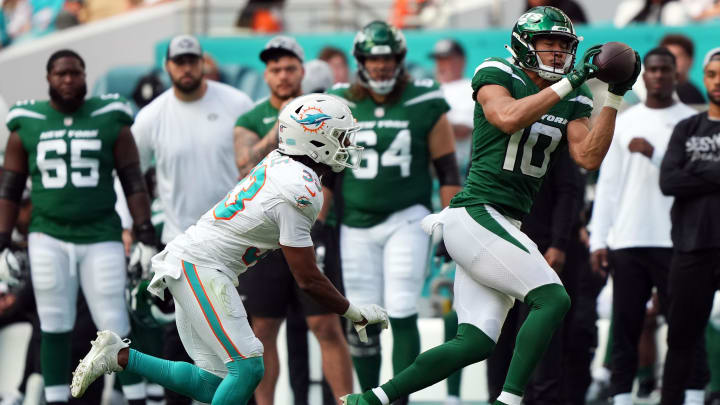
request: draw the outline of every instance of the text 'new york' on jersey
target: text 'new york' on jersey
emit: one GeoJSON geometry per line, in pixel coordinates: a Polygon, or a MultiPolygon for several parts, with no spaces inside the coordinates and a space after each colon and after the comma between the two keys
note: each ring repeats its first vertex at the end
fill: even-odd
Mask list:
{"type": "Polygon", "coordinates": [[[32,183],[31,195],[33,206],[30,228],[30,232],[41,232],[62,240],[75,243],[92,243],[104,241],[120,240],[121,232],[120,220],[114,209],[116,197],[113,187],[114,154],[113,149],[121,128],[131,125],[133,121],[131,108],[128,102],[117,94],[88,98],[79,109],[71,114],[64,114],[51,107],[49,101],[25,101],[17,103],[9,112],[6,121],[8,129],[18,134],[28,155],[29,176],[32,183]]]}
{"type": "MultiPolygon", "coordinates": [[[[465,186],[451,201],[451,207],[466,207],[489,204],[495,207],[502,213],[519,220],[527,214],[558,149],[567,147],[567,126],[570,121],[590,116],[593,108],[592,94],[587,86],[583,85],[566,96],[532,125],[513,134],[507,134],[492,125],[485,116],[481,104],[475,103],[471,167],[465,186]]],[[[474,100],[480,87],[487,85],[499,85],[505,87],[513,98],[520,99],[541,91],[522,69],[503,58],[487,58],[478,66],[472,80],[474,100]]]]}

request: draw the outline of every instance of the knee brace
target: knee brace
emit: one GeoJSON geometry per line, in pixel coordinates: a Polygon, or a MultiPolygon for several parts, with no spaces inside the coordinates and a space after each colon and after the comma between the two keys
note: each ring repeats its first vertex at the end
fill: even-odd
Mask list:
{"type": "Polygon", "coordinates": [[[368,338],[368,342],[361,342],[351,322],[346,322],[346,333],[351,356],[356,357],[370,357],[382,354],[381,353],[380,338],[381,329],[379,325],[369,325],[366,329],[368,338]]]}

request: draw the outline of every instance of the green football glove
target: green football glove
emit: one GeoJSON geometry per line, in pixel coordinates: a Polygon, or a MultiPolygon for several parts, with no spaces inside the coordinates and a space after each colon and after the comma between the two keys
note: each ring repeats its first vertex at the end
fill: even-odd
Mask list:
{"type": "Polygon", "coordinates": [[[640,74],[641,68],[641,64],[640,57],[637,51],[635,51],[636,62],[634,71],[632,75],[629,79],[624,82],[620,83],[610,84],[608,86],[608,91],[611,93],[622,97],[625,93],[631,89],[636,81],[640,74]]]}
{"type": "Polygon", "coordinates": [[[574,68],[566,77],[569,81],[573,89],[576,89],[589,79],[595,77],[598,71],[598,67],[589,61],[593,58],[592,57],[598,54],[602,45],[598,44],[589,48],[584,54],[580,61],[578,61],[574,68]]]}

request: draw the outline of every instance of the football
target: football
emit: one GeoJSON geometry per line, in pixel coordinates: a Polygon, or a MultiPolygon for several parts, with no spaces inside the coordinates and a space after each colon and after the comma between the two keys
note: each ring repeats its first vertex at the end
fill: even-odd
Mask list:
{"type": "Polygon", "coordinates": [[[594,56],[593,63],[599,68],[597,78],[602,81],[608,83],[617,83],[622,82],[630,78],[634,71],[635,65],[635,53],[632,48],[625,44],[620,42],[607,42],[600,49],[600,53],[594,56]]]}

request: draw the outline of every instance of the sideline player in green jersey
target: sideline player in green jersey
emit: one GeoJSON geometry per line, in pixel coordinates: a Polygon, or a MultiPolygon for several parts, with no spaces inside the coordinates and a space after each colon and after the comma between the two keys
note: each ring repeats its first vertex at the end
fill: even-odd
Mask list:
{"type": "MultiPolygon", "coordinates": [[[[389,312],[394,343],[392,357],[394,373],[398,373],[410,365],[420,351],[420,340],[417,324],[417,302],[420,295],[428,263],[429,238],[420,227],[421,219],[431,212],[432,178],[430,168],[432,163],[439,179],[441,201],[445,207],[460,189],[460,180],[455,156],[453,131],[447,116],[449,107],[437,83],[430,79],[413,81],[405,71],[404,60],[407,49],[403,33],[385,22],[375,21],[365,26],[355,37],[353,51],[358,66],[357,81],[352,84],[338,84],[329,92],[344,99],[361,127],[356,140],[365,147],[359,169],[345,170],[340,188],[342,214],[340,236],[343,278],[347,294],[366,304],[384,305],[389,312]]],[[[354,364],[362,389],[378,385],[381,359],[379,329],[369,334],[369,342],[364,344],[348,334],[354,364]]],[[[402,398],[398,403],[406,402],[408,398],[402,398]]]]}
{"type": "MultiPolygon", "coordinates": [[[[124,337],[130,333],[130,325],[125,303],[126,260],[121,238],[120,220],[114,209],[116,197],[113,187],[113,173],[115,169],[122,184],[133,219],[135,236],[141,244],[153,244],[155,237],[150,218],[149,199],[139,165],[138,153],[129,127],[132,122],[132,113],[128,103],[115,94],[86,99],[85,63],[77,53],[68,50],[54,52],[47,62],[47,80],[49,85],[50,101],[21,101],[11,109],[7,117],[7,126],[11,132],[7,145],[3,171],[0,177],[0,250],[6,250],[18,213],[18,206],[28,175],[32,181],[31,196],[33,207],[29,232],[29,254],[33,284],[42,333],[41,344],[41,361],[46,401],[50,404],[67,403],[69,398],[71,338],[75,321],[77,290],[81,286],[95,324],[101,329],[109,329],[124,337]]],[[[128,373],[119,376],[130,404],[145,404],[145,393],[138,377],[128,373]]]]}
{"type": "Polygon", "coordinates": [[[426,232],[442,234],[448,251],[457,264],[455,283],[455,306],[458,313],[458,333],[453,340],[419,355],[413,364],[387,383],[362,394],[352,394],[343,399],[349,405],[385,404],[438,382],[459,368],[486,359],[493,349],[508,311],[515,299],[523,300],[531,310],[520,331],[502,393],[494,404],[520,405],[526,384],[557,326],[569,308],[570,300],[556,273],[549,266],[532,241],[519,230],[519,221],[529,210],[544,176],[559,147],[568,147],[572,157],[579,165],[589,170],[598,169],[612,140],[617,109],[625,92],[632,87],[640,71],[640,60],[637,54],[634,74],[626,82],[609,85],[605,104],[591,130],[588,126],[593,97],[583,82],[597,74],[597,67],[589,62],[599,51],[599,45],[591,47],[573,69],[578,38],[568,17],[556,8],[544,6],[531,9],[519,18],[511,34],[512,63],[500,58],[489,58],[478,67],[472,80],[473,96],[476,101],[471,170],[465,187],[452,201],[448,209],[424,219],[422,225],[426,232]]]}

